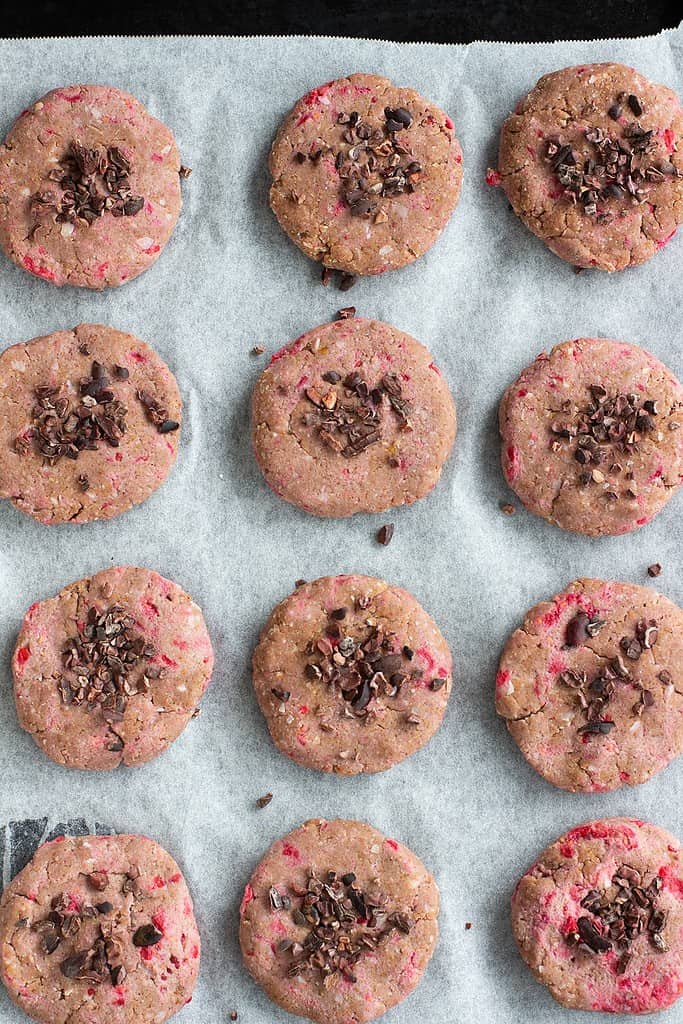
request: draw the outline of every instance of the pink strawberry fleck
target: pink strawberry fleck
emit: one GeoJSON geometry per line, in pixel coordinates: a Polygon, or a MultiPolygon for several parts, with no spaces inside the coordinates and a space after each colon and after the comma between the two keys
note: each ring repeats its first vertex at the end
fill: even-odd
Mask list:
{"type": "Polygon", "coordinates": [[[241,902],[240,909],[240,914],[244,914],[246,908],[255,898],[253,889],[251,885],[247,884],[244,891],[243,898],[241,902]]]}
{"type": "Polygon", "coordinates": [[[40,264],[29,255],[24,256],[22,261],[25,268],[34,275],[46,280],[53,282],[55,281],[55,274],[48,268],[40,264]]]}

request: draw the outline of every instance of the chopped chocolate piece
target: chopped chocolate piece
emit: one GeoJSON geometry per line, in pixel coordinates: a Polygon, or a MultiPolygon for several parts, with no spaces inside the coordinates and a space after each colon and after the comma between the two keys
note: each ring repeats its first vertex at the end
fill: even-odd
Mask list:
{"type": "Polygon", "coordinates": [[[131,163],[117,147],[89,149],[81,144],[79,140],[74,140],[56,165],[49,173],[50,188],[35,193],[31,198],[31,210],[38,221],[48,215],[58,223],[84,224],[89,226],[109,211],[115,217],[136,215],[143,209],[145,202],[144,197],[132,194],[130,181],[131,163]]]}
{"type": "MultiPolygon", "coordinates": [[[[101,442],[117,448],[126,430],[127,409],[115,396],[102,366],[94,361],[90,376],[80,380],[78,390],[78,399],[67,397],[65,386],[38,385],[35,389],[36,404],[32,412],[32,425],[29,432],[35,450],[50,465],[54,465],[63,457],[76,460],[83,450],[96,450],[101,442]]],[[[28,440],[23,436],[15,440],[15,450],[28,448],[28,440]]]]}
{"type": "Polygon", "coordinates": [[[163,936],[163,933],[159,930],[151,923],[141,926],[137,928],[132,937],[133,944],[137,947],[145,948],[157,944],[163,936]]]}
{"type": "Polygon", "coordinates": [[[379,530],[377,534],[377,540],[381,545],[386,546],[391,542],[394,534],[394,524],[389,523],[383,525],[379,530]]]}
{"type": "MultiPolygon", "coordinates": [[[[104,718],[110,724],[122,720],[129,697],[146,689],[156,666],[147,666],[147,662],[155,655],[155,650],[135,628],[135,620],[118,604],[103,610],[91,605],[85,616],[85,621],[77,624],[78,634],[66,640],[62,652],[63,674],[58,677],[57,684],[63,703],[67,705],[84,706],[88,712],[100,707],[104,718]]],[[[121,739],[116,737],[108,749],[119,750],[123,747],[121,739]]]]}
{"type": "Polygon", "coordinates": [[[340,975],[346,982],[355,983],[354,967],[365,953],[373,951],[395,930],[408,934],[413,929],[413,921],[407,914],[397,909],[389,910],[387,896],[374,887],[366,892],[357,885],[355,873],[351,872],[339,876],[334,870],[320,875],[310,870],[305,890],[295,892],[300,904],[292,909],[292,920],[297,927],[307,929],[307,933],[300,941],[283,943],[278,951],[289,955],[290,961],[287,973],[290,978],[309,972],[316,974],[325,986],[333,976],[340,975]]]}
{"type": "Polygon", "coordinates": [[[145,409],[148,420],[157,428],[158,432],[163,434],[179,429],[179,423],[168,418],[166,408],[155,397],[145,390],[138,390],[136,394],[145,409]]]}

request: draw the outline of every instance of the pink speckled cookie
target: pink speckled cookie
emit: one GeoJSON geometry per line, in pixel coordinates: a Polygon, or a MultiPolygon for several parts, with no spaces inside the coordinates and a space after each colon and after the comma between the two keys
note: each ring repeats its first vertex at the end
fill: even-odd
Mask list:
{"type": "Polygon", "coordinates": [[[500,182],[517,216],[557,255],[576,266],[615,271],[647,261],[670,240],[683,220],[683,110],[673,90],[650,82],[633,69],[613,62],[570,67],[544,76],[503,125],[499,157],[500,182]]]}
{"type": "Polygon", "coordinates": [[[253,683],[274,742],[282,752],[304,767],[347,775],[386,770],[424,746],[441,724],[452,685],[452,659],[447,645],[433,620],[407,591],[372,577],[341,575],[302,584],[272,611],[253,656],[253,683]]]}
{"type": "Polygon", "coordinates": [[[683,751],[683,611],[669,600],[647,588],[631,584],[581,578],[550,601],[530,609],[521,628],[512,633],[503,652],[496,681],[496,707],[527,760],[548,781],[567,790],[593,792],[646,782],[683,751]]]}
{"type": "Polygon", "coordinates": [[[70,331],[63,331],[12,346],[0,354],[0,399],[4,413],[0,421],[0,498],[8,498],[18,509],[47,525],[113,518],[149,497],[167,479],[177,455],[182,402],[174,376],[158,355],[137,337],[100,325],[82,324],[70,331]]]}
{"type": "Polygon", "coordinates": [[[26,614],[17,640],[12,663],[17,711],[20,724],[51,759],[68,767],[99,770],[148,762],[167,748],[185,728],[210,680],[214,655],[201,611],[178,585],[149,570],[135,567],[114,567],[66,586],[55,598],[35,603],[26,614]]]}
{"type": "Polygon", "coordinates": [[[0,150],[0,246],[15,263],[35,275],[60,286],[66,284],[96,289],[120,285],[138,276],[156,260],[175,227],[181,207],[180,181],[181,163],[172,132],[152,116],[134,96],[108,86],[78,85],[54,90],[20,114],[0,150]]]}
{"type": "Polygon", "coordinates": [[[462,153],[449,116],[411,89],[397,87],[383,77],[367,74],[355,74],[318,87],[299,100],[280,128],[271,151],[270,166],[273,182],[270,193],[270,204],[283,230],[308,257],[348,274],[369,275],[404,266],[425,253],[445,227],[457,203],[462,181],[462,153]]]}
{"type": "Polygon", "coordinates": [[[362,822],[343,820],[312,820],[272,845],[247,884],[240,909],[240,941],[245,965],[254,979],[278,1005],[292,1013],[323,1024],[365,1024],[403,1000],[418,984],[436,947],[439,894],[435,881],[418,858],[406,848],[362,822]]]}
{"type": "Polygon", "coordinates": [[[659,827],[635,819],[615,818],[587,823],[568,832],[548,848],[519,882],[512,899],[512,928],[523,959],[559,1003],[573,1009],[629,1014],[648,1013],[669,1008],[683,993],[683,858],[679,841],[659,827]]]}
{"type": "Polygon", "coordinates": [[[199,970],[200,940],[186,883],[174,859],[151,839],[135,835],[91,836],[61,837],[40,847],[30,862],[5,889],[0,905],[0,975],[13,1001],[33,1020],[46,1024],[161,1024],[190,1001],[199,970]]]}
{"type": "Polygon", "coordinates": [[[350,317],[311,330],[274,356],[269,367],[261,374],[254,390],[252,411],[254,451],[265,478],[276,493],[299,508],[321,516],[341,517],[360,512],[376,512],[416,501],[436,485],[455,438],[456,416],[452,395],[427,348],[395,327],[376,321],[350,317]]]}
{"type": "Polygon", "coordinates": [[[683,482],[683,388],[668,367],[637,345],[599,338],[582,338],[555,346],[549,354],[542,352],[505,392],[499,410],[503,468],[507,481],[527,508],[564,529],[593,536],[623,534],[645,525],[659,512],[683,482]]]}

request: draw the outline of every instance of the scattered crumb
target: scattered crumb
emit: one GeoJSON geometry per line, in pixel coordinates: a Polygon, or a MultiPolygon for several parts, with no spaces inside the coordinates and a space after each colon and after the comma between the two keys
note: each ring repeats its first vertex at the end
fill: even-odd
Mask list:
{"type": "Polygon", "coordinates": [[[501,510],[505,515],[510,516],[515,513],[515,506],[510,503],[501,502],[500,505],[501,510]]]}
{"type": "Polygon", "coordinates": [[[259,797],[256,801],[257,808],[261,809],[265,807],[272,801],[273,797],[273,793],[268,793],[263,796],[259,797]]]}
{"type": "Polygon", "coordinates": [[[470,930],[472,927],[472,922],[466,922],[465,924],[465,928],[466,930],[470,930]]]}
{"type": "Polygon", "coordinates": [[[659,576],[662,571],[662,567],[660,563],[653,563],[648,567],[647,572],[650,577],[654,578],[659,576]]]}
{"type": "Polygon", "coordinates": [[[389,523],[383,525],[378,531],[376,536],[378,541],[381,545],[386,546],[390,543],[394,534],[394,523],[389,523]]]}
{"type": "Polygon", "coordinates": [[[263,346],[257,345],[251,349],[251,353],[256,356],[260,355],[264,353],[265,349],[263,346]]]}

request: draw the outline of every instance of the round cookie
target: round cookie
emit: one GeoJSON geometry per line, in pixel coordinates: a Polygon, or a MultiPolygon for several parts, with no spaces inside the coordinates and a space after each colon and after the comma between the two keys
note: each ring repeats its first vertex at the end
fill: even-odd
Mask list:
{"type": "Polygon", "coordinates": [[[246,887],[240,909],[240,942],[245,965],[252,976],[274,1002],[289,1012],[325,1024],[361,1024],[374,1019],[409,995],[420,981],[435,948],[438,931],[439,892],[435,882],[420,860],[408,849],[358,820],[311,820],[273,845],[259,864],[246,887]]]}
{"type": "Polygon", "coordinates": [[[512,898],[512,927],[521,955],[539,982],[547,986],[555,999],[567,1008],[626,1014],[649,1013],[669,1007],[683,994],[683,859],[679,841],[658,826],[630,818],[615,818],[583,824],[564,835],[542,853],[537,863],[521,878],[512,898]]]}
{"type": "Polygon", "coordinates": [[[153,840],[137,835],[90,836],[61,837],[40,847],[30,862],[5,889],[0,905],[0,975],[13,1001],[33,1020],[48,1024],[161,1024],[190,1001],[199,970],[200,941],[188,888],[175,860],[153,840]]]}
{"type": "Polygon", "coordinates": [[[605,339],[582,338],[557,345],[549,354],[542,352],[505,392],[499,410],[503,471],[509,484],[527,508],[564,529],[592,536],[614,535],[632,531],[648,523],[674,494],[683,480],[683,387],[666,366],[639,346],[605,339]]]}
{"type": "Polygon", "coordinates": [[[181,163],[173,134],[131,95],[108,86],[76,85],[51,91],[19,116],[0,149],[0,246],[14,262],[36,276],[60,286],[67,284],[94,289],[120,285],[138,276],[156,260],[175,227],[181,207],[180,179],[181,163]]]}
{"type": "Polygon", "coordinates": [[[666,598],[643,586],[580,578],[551,600],[533,607],[505,645],[496,680],[496,707],[528,762],[550,783],[571,791],[598,792],[646,782],[683,751],[683,611],[666,598]]]}
{"type": "Polygon", "coordinates": [[[576,266],[614,271],[647,261],[672,238],[683,219],[683,110],[673,90],[650,82],[633,69],[613,62],[572,67],[543,76],[504,124],[501,135],[499,157],[500,183],[518,217],[558,256],[576,266]]]}
{"type": "Polygon", "coordinates": [[[451,393],[426,347],[392,326],[372,320],[351,317],[313,329],[276,354],[257,381],[252,404],[253,441],[256,458],[268,483],[278,495],[302,509],[320,516],[343,517],[359,512],[377,512],[412,502],[426,495],[437,483],[456,436],[456,413],[451,393]]]}
{"type": "Polygon", "coordinates": [[[399,88],[381,76],[357,74],[318,87],[299,100],[285,119],[272,146],[269,167],[273,179],[269,202],[283,230],[306,255],[327,267],[353,275],[370,275],[405,266],[426,252],[444,229],[457,203],[462,183],[462,153],[449,116],[411,89],[399,88]]]}
{"type": "Polygon", "coordinates": [[[198,703],[212,676],[213,652],[201,610],[178,585],[149,570],[135,567],[114,567],[66,586],[56,597],[33,604],[24,618],[13,656],[14,691],[19,723],[50,758],[66,767],[101,770],[144,763],[156,757],[176,739],[193,716],[198,703]]]}
{"type": "Polygon", "coordinates": [[[368,576],[339,575],[302,584],[273,610],[262,632],[253,656],[253,680],[257,698],[274,742],[281,752],[305,767],[346,775],[386,770],[423,747],[441,725],[452,686],[452,659],[447,645],[433,620],[407,591],[368,576]]]}
{"type": "Polygon", "coordinates": [[[0,423],[0,498],[9,498],[18,509],[46,525],[67,522],[81,523],[113,518],[149,497],[167,479],[178,452],[181,401],[175,377],[158,355],[146,344],[135,337],[102,325],[82,324],[70,331],[62,331],[12,346],[0,354],[0,399],[4,411],[0,423]]]}

